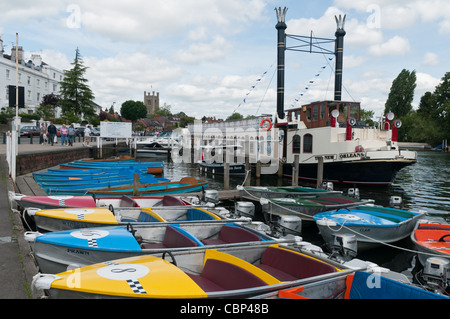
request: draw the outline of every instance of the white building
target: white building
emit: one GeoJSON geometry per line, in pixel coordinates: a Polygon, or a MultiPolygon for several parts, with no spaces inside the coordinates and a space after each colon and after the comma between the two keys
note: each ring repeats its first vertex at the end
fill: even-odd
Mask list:
{"type": "MultiPolygon", "coordinates": [[[[32,114],[41,103],[44,96],[52,93],[59,96],[60,84],[64,77],[62,71],[43,62],[40,54],[33,54],[26,60],[24,56],[23,48],[19,46],[18,51],[19,59],[18,76],[19,96],[19,113],[25,113],[32,114]]],[[[16,47],[14,46],[11,51],[11,55],[5,54],[4,49],[3,42],[0,37],[0,109],[10,107],[15,107],[16,101],[15,91],[16,89],[16,47]]]]}

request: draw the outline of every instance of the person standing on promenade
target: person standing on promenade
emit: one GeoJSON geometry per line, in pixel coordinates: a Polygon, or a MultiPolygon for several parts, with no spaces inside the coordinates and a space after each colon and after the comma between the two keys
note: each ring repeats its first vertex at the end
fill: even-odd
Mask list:
{"type": "Polygon", "coordinates": [[[67,140],[68,130],[65,125],[66,124],[63,124],[60,130],[61,141],[61,145],[63,146],[68,144],[67,140]]]}
{"type": "Polygon", "coordinates": [[[40,129],[40,139],[39,144],[44,144],[46,139],[46,134],[47,130],[44,124],[45,123],[42,123],[40,129]]]}
{"type": "Polygon", "coordinates": [[[57,129],[56,128],[53,124],[53,122],[51,122],[47,129],[47,133],[50,145],[50,142],[53,147],[55,139],[57,133],[57,129]]]}
{"type": "Polygon", "coordinates": [[[90,141],[90,137],[91,133],[90,125],[89,125],[85,128],[84,133],[84,141],[83,145],[85,146],[89,146],[90,141]]]}
{"type": "Polygon", "coordinates": [[[75,135],[75,130],[73,124],[71,124],[68,129],[68,144],[69,146],[73,146],[74,139],[75,135]]]}

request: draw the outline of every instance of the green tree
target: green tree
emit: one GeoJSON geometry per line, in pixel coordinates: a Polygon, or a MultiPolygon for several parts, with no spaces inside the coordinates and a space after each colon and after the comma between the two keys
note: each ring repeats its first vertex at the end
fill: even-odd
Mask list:
{"type": "Polygon", "coordinates": [[[59,106],[60,100],[58,96],[52,93],[44,96],[42,101],[40,105],[36,110],[36,114],[39,118],[48,119],[52,119],[54,118],[56,113],[55,109],[59,106]]]}
{"type": "Polygon", "coordinates": [[[121,116],[128,120],[132,121],[133,128],[135,126],[135,122],[140,119],[146,117],[147,113],[147,109],[145,105],[140,101],[136,101],[128,100],[122,104],[120,114],[121,112],[121,116]]]}
{"type": "Polygon", "coordinates": [[[416,86],[416,71],[411,72],[405,69],[403,69],[394,81],[393,81],[389,95],[385,105],[385,114],[391,111],[398,117],[402,117],[407,115],[412,109],[412,102],[414,98],[414,93],[416,86]]]}
{"type": "Polygon", "coordinates": [[[240,114],[236,112],[237,113],[234,113],[227,118],[226,121],[235,120],[239,120],[244,119],[243,115],[240,114]]]}
{"type": "Polygon", "coordinates": [[[434,104],[435,110],[434,116],[438,121],[441,132],[441,138],[444,139],[450,137],[450,72],[447,72],[442,79],[440,84],[436,88],[433,94],[433,98],[432,99],[434,104]]]}
{"type": "Polygon", "coordinates": [[[61,93],[61,106],[63,114],[67,114],[72,111],[75,115],[80,116],[92,115],[96,112],[93,107],[93,103],[94,95],[87,83],[89,82],[84,76],[87,69],[84,65],[79,49],[77,47],[74,62],[70,65],[73,65],[73,68],[69,70],[64,70],[64,78],[61,84],[60,95],[61,93]]]}
{"type": "Polygon", "coordinates": [[[373,119],[374,115],[374,111],[370,111],[362,109],[360,109],[360,121],[363,121],[370,126],[374,126],[374,122],[373,119]]]}

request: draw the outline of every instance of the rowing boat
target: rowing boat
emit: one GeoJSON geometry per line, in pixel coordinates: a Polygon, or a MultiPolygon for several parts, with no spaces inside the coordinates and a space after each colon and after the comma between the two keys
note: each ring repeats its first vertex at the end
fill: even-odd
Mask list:
{"type": "Polygon", "coordinates": [[[241,197],[246,198],[252,200],[258,200],[261,198],[286,198],[309,197],[315,197],[319,195],[321,196],[333,194],[342,194],[342,191],[336,191],[313,188],[297,186],[272,187],[268,186],[242,186],[238,185],[237,188],[241,197]]]}

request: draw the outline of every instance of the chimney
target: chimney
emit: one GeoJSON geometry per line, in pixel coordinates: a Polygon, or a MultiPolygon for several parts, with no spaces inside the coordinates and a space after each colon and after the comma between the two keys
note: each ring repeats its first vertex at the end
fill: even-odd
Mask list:
{"type": "Polygon", "coordinates": [[[285,61],[286,39],[286,35],[285,31],[287,28],[285,21],[286,13],[288,9],[286,7],[282,10],[280,6],[278,9],[275,8],[278,24],[277,22],[276,28],[278,31],[278,62],[277,85],[277,114],[280,119],[284,119],[285,116],[284,111],[284,91],[285,83],[284,85],[285,75],[285,61]]]}
{"type": "Polygon", "coordinates": [[[335,34],[336,38],[335,53],[336,57],[335,80],[335,96],[334,101],[341,101],[342,97],[342,85],[343,63],[343,55],[344,37],[346,34],[344,28],[346,16],[345,14],[343,18],[340,14],[338,19],[337,15],[335,17],[337,25],[337,30],[335,34]]]}
{"type": "MultiPolygon", "coordinates": [[[[21,64],[23,60],[23,48],[24,47],[20,46],[18,48],[18,60],[19,64],[21,64]]],[[[16,46],[13,46],[12,50],[11,51],[11,60],[15,62],[16,60],[16,46]]]]}

